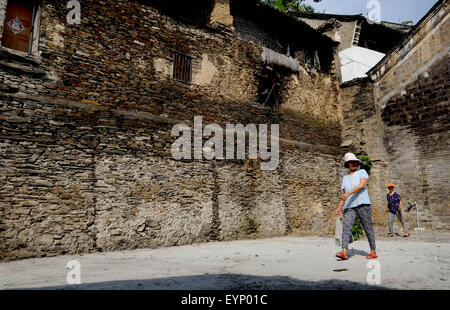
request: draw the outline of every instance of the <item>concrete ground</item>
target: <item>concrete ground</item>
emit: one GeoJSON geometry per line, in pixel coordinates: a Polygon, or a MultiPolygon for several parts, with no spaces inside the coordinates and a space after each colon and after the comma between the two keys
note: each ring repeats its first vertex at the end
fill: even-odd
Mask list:
{"type": "MultiPolygon", "coordinates": [[[[366,276],[375,266],[367,266],[366,256],[369,244],[364,239],[351,244],[349,253],[352,257],[347,261],[341,261],[333,256],[338,250],[333,238],[307,237],[284,237],[259,240],[246,240],[221,243],[217,242],[168,248],[138,250],[32,259],[0,264],[0,289],[158,289],[221,289],[225,290],[246,289],[450,289],[450,239],[437,242],[421,241],[397,236],[393,238],[378,238],[377,243],[380,268],[381,285],[368,285],[366,276]],[[66,266],[70,260],[79,260],[81,267],[81,285],[67,285],[66,278],[69,271],[66,266]]],[[[416,235],[415,239],[427,239],[416,235]]]]}

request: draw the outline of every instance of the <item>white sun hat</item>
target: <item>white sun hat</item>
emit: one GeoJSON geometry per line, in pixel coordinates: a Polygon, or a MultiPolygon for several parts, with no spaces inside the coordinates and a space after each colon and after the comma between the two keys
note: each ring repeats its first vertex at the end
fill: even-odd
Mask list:
{"type": "Polygon", "coordinates": [[[348,165],[346,164],[351,161],[356,161],[360,163],[361,163],[361,160],[357,158],[355,154],[351,153],[346,153],[344,156],[344,165],[348,165]]]}

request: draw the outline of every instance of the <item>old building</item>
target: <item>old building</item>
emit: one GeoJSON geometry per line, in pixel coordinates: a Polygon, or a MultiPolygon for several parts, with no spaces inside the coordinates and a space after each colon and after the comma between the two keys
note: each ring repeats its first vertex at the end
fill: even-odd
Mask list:
{"type": "MultiPolygon", "coordinates": [[[[450,191],[449,182],[450,172],[449,123],[449,56],[450,40],[449,5],[447,0],[441,0],[429,11],[397,46],[368,73],[369,78],[356,80],[341,85],[344,120],[343,144],[344,149],[367,154],[374,160],[370,190],[371,197],[382,212],[385,203],[386,181],[390,181],[397,185],[396,190],[403,195],[405,206],[407,202],[417,202],[419,206],[421,224],[427,229],[440,230],[448,230],[450,222],[450,205],[447,199],[450,191]]],[[[415,212],[407,215],[409,226],[416,227],[415,212]]]]}
{"type": "Polygon", "coordinates": [[[325,34],[340,43],[339,48],[340,52],[352,46],[358,46],[374,50],[386,54],[395,46],[404,35],[410,31],[411,26],[382,21],[379,23],[371,21],[362,15],[345,15],[318,13],[303,12],[290,10],[288,14],[300,20],[305,22],[318,31],[325,34]]]}
{"type": "Polygon", "coordinates": [[[341,173],[341,142],[342,118],[338,83],[334,74],[336,43],[304,23],[254,1],[203,0],[186,5],[186,1],[82,1],[80,24],[67,22],[73,8],[67,8],[65,1],[47,0],[38,1],[0,0],[2,45],[0,52],[0,213],[0,259],[5,260],[96,251],[177,245],[214,240],[278,236],[288,234],[327,234],[334,230],[334,211],[338,197],[341,173]],[[195,116],[201,116],[204,124],[280,124],[280,164],[275,171],[261,171],[260,160],[176,160],[171,157],[172,126],[182,123],[192,125],[195,116]],[[267,28],[264,22],[268,17],[276,20],[279,26],[267,28]],[[309,39],[289,35],[292,29],[309,39]]]}
{"type": "Polygon", "coordinates": [[[362,15],[343,15],[319,13],[302,12],[291,10],[289,14],[297,19],[305,22],[318,31],[328,36],[339,43],[338,51],[339,69],[337,73],[341,82],[346,82],[355,78],[364,77],[366,72],[371,68],[397,45],[400,40],[410,31],[411,27],[406,25],[383,21],[379,22],[372,21],[362,15]]]}
{"type": "MultiPolygon", "coordinates": [[[[124,249],[180,245],[190,243],[301,234],[327,235],[334,231],[335,213],[343,173],[342,154],[349,150],[369,154],[375,161],[370,186],[376,218],[381,220],[385,180],[394,181],[408,198],[414,199],[426,208],[427,227],[448,229],[448,207],[437,184],[436,174],[441,173],[448,157],[448,95],[441,79],[448,77],[448,68],[433,57],[446,56],[444,47],[448,48],[447,1],[443,1],[407,36],[413,43],[401,45],[369,74],[369,78],[344,84],[341,94],[337,53],[342,48],[327,29],[329,22],[318,30],[296,16],[281,13],[255,0],[209,0],[193,1],[167,0],[81,1],[80,24],[74,17],[74,0],[68,8],[66,1],[48,0],[36,1],[0,0],[0,209],[0,260],[124,249]],[[279,124],[280,160],[276,170],[261,170],[262,160],[191,159],[175,160],[170,151],[176,138],[170,134],[175,124],[193,125],[195,116],[200,116],[204,125],[215,123],[224,128],[228,124],[279,124]],[[427,78],[398,81],[398,77],[418,76],[426,71],[427,78]],[[420,54],[420,63],[408,62],[408,55],[420,54]],[[423,97],[436,94],[429,104],[423,104],[423,97]]],[[[354,21],[354,36],[359,22],[354,21]]],[[[359,39],[373,47],[378,45],[359,39]]]]}

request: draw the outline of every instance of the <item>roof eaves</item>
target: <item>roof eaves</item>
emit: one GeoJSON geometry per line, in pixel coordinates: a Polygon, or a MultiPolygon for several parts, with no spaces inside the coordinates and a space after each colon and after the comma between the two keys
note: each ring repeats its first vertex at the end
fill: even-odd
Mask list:
{"type": "Polygon", "coordinates": [[[334,41],[333,39],[322,33],[310,26],[309,24],[290,15],[289,12],[282,12],[275,8],[269,4],[261,2],[257,2],[255,6],[264,7],[273,11],[274,13],[284,17],[285,18],[303,26],[306,29],[311,32],[315,33],[324,40],[327,41],[330,45],[334,45],[335,46],[339,45],[339,42],[334,41]]]}
{"type": "Polygon", "coordinates": [[[292,10],[288,10],[287,14],[288,14],[295,17],[300,17],[316,19],[320,19],[327,20],[331,18],[334,18],[340,21],[352,21],[361,20],[361,21],[366,19],[362,14],[354,15],[329,14],[326,13],[304,12],[292,10]]]}

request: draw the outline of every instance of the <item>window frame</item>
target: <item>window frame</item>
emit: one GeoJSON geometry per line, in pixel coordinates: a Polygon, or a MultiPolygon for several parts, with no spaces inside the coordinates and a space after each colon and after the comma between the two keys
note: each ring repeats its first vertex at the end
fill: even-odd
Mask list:
{"type": "Polygon", "coordinates": [[[18,50],[1,45],[2,40],[5,29],[7,8],[10,0],[7,0],[4,9],[0,13],[0,20],[4,20],[0,26],[0,48],[11,52],[16,55],[30,56],[37,55],[39,50],[40,30],[41,16],[42,0],[32,0],[33,4],[32,20],[32,24],[30,34],[29,44],[28,48],[28,52],[18,50]]]}
{"type": "Polygon", "coordinates": [[[192,65],[194,58],[194,57],[178,51],[173,51],[173,67],[172,78],[177,81],[188,84],[192,83],[193,74],[192,65]],[[180,62],[183,58],[187,60],[188,62],[187,66],[188,66],[187,70],[184,70],[184,68],[179,68],[181,69],[177,70],[177,66],[179,66],[180,62]],[[182,75],[186,74],[187,72],[187,79],[181,78],[180,79],[180,74],[182,75]],[[179,58],[180,60],[179,62],[178,60],[179,58]],[[183,72],[188,71],[185,73],[183,72]]]}

